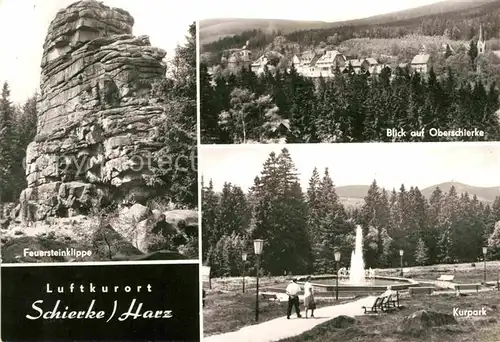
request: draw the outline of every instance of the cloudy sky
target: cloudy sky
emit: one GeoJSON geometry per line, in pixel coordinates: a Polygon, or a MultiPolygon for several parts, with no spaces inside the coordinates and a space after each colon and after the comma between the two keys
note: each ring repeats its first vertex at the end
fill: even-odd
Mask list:
{"type": "Polygon", "coordinates": [[[368,2],[358,1],[342,1],[338,0],[334,1],[316,0],[299,1],[279,0],[254,0],[250,1],[234,0],[217,0],[215,1],[202,1],[199,6],[200,19],[221,18],[247,18],[280,19],[305,20],[312,21],[339,21],[355,19],[402,10],[417,7],[439,2],[443,0],[380,0],[368,2]]]}
{"type": "MultiPolygon", "coordinates": [[[[0,28],[2,44],[2,49],[0,55],[0,82],[8,81],[11,87],[11,96],[13,101],[18,102],[25,101],[38,88],[42,47],[49,24],[59,9],[66,7],[77,0],[0,0],[0,28]]],[[[128,11],[136,19],[133,31],[135,35],[149,35],[152,45],[165,49],[171,57],[178,43],[184,43],[189,25],[197,19],[193,12],[193,3],[198,0],[179,1],[175,0],[103,0],[104,4],[113,7],[119,7],[128,11]]]]}
{"type": "MultiPolygon", "coordinates": [[[[286,145],[300,175],[302,187],[306,188],[315,165],[321,174],[327,166],[336,186],[351,185],[369,185],[375,178],[379,185],[388,189],[397,188],[403,183],[407,186],[417,186],[422,189],[429,186],[445,182],[453,181],[481,187],[500,186],[500,144],[482,143],[455,144],[451,143],[427,144],[429,143],[383,144],[373,143],[369,144],[317,144],[286,145]]],[[[263,164],[271,152],[279,153],[284,146],[256,144],[254,145],[242,145],[220,146],[206,145],[200,147],[199,157],[200,169],[206,183],[211,178],[215,189],[220,190],[225,181],[241,186],[245,190],[252,186],[254,178],[260,174],[263,164]]]]}

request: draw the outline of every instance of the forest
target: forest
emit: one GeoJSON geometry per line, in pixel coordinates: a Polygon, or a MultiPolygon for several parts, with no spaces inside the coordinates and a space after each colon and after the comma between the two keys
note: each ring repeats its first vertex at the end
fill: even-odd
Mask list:
{"type": "MultiPolygon", "coordinates": [[[[354,245],[355,225],[359,223],[363,227],[364,243],[364,256],[366,267],[399,267],[399,249],[404,249],[404,264],[408,266],[463,262],[475,262],[482,259],[482,246],[488,246],[488,259],[500,259],[500,195],[491,205],[480,202],[477,198],[466,193],[458,194],[453,186],[446,194],[437,186],[429,198],[424,197],[418,187],[403,183],[398,190],[381,188],[373,181],[360,207],[344,207],[335,191],[335,184],[328,169],[320,171],[312,165],[313,172],[307,189],[302,189],[299,183],[299,175],[289,151],[285,148],[279,153],[272,152],[263,164],[261,173],[255,177],[254,185],[247,191],[236,185],[226,182],[220,192],[214,189],[210,180],[202,185],[202,210],[203,262],[210,267],[214,277],[240,275],[242,267],[241,252],[248,252],[249,265],[253,265],[252,240],[258,238],[265,239],[261,265],[265,274],[282,276],[286,271],[295,274],[324,274],[333,272],[335,250],[341,251],[341,265],[347,266],[354,245]]],[[[255,274],[255,269],[250,268],[249,272],[255,274]]]]}
{"type": "MultiPolygon", "coordinates": [[[[495,81],[485,83],[481,77],[461,77],[449,66],[438,76],[432,67],[427,75],[410,73],[408,69],[398,67],[394,70],[386,68],[376,77],[370,77],[369,72],[358,74],[349,69],[342,73],[338,70],[334,77],[315,80],[299,75],[293,66],[290,70],[270,72],[269,70],[258,76],[249,69],[243,68],[238,74],[209,74],[207,66],[203,62],[200,66],[200,98],[201,142],[207,144],[229,144],[271,141],[277,137],[284,137],[289,143],[348,142],[434,141],[485,141],[500,140],[500,123],[497,111],[500,107],[498,89],[495,81]],[[386,136],[386,130],[391,128],[415,131],[437,128],[441,130],[472,129],[476,128],[485,132],[485,137],[413,137],[409,136],[398,138],[386,136]]],[[[474,65],[475,56],[471,56],[469,68],[474,65]]]]}
{"type": "Polygon", "coordinates": [[[477,36],[479,25],[483,25],[487,39],[500,38],[500,3],[496,1],[481,6],[449,13],[433,14],[409,18],[394,18],[386,22],[365,22],[346,24],[341,24],[332,23],[332,28],[326,28],[294,31],[285,34],[278,29],[268,33],[258,29],[251,29],[236,35],[225,37],[202,46],[202,52],[210,52],[215,53],[232,48],[244,46],[248,40],[248,48],[255,50],[263,49],[273,42],[275,37],[283,35],[288,41],[298,43],[304,46],[317,45],[321,42],[339,44],[350,39],[363,37],[370,38],[400,38],[413,34],[431,36],[445,36],[452,40],[463,40],[468,41],[477,36]]]}

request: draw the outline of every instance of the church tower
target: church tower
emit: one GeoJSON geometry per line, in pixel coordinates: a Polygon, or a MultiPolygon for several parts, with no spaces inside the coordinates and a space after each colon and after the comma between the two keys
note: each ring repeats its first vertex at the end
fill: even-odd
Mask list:
{"type": "Polygon", "coordinates": [[[485,48],[486,42],[484,38],[483,33],[482,25],[480,25],[480,29],[479,36],[477,44],[478,55],[483,55],[485,52],[485,48]]]}

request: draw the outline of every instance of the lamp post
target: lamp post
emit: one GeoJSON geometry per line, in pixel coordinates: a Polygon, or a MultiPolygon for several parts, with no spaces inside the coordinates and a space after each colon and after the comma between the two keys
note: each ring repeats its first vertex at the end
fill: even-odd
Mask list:
{"type": "Polygon", "coordinates": [[[335,262],[336,281],[336,300],[338,300],[338,276],[339,278],[338,271],[338,264],[340,260],[341,253],[338,251],[337,250],[334,254],[335,262]]]}
{"type": "Polygon", "coordinates": [[[260,239],[255,239],[254,242],[254,252],[256,255],[256,299],[255,316],[255,320],[258,321],[259,315],[259,281],[260,259],[260,255],[262,252],[263,248],[264,240],[260,239]]]}
{"type": "Polygon", "coordinates": [[[243,275],[242,286],[242,291],[244,294],[245,290],[245,266],[247,258],[247,253],[243,252],[242,254],[243,268],[243,272],[242,277],[243,275]]]}
{"type": "Polygon", "coordinates": [[[483,247],[482,249],[483,255],[484,271],[484,285],[486,285],[486,261],[487,247],[483,247]]]}
{"type": "Polygon", "coordinates": [[[399,250],[400,258],[400,277],[403,277],[404,276],[403,271],[403,260],[404,250],[402,249],[399,250]]]}

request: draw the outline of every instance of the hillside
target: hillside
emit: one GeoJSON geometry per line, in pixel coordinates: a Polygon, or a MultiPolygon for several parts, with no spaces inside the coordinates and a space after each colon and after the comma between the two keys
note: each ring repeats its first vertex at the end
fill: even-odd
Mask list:
{"type": "Polygon", "coordinates": [[[431,15],[441,15],[449,13],[467,11],[472,11],[486,4],[494,2],[498,2],[498,0],[449,0],[424,6],[365,18],[334,22],[314,21],[306,21],[275,19],[254,19],[232,18],[206,19],[200,21],[200,44],[203,45],[227,36],[236,35],[248,30],[259,29],[265,32],[271,33],[274,31],[280,31],[284,34],[295,31],[318,29],[330,28],[342,26],[384,25],[390,23],[423,17],[431,15]]]}
{"type": "Polygon", "coordinates": [[[289,33],[297,30],[318,29],[331,27],[335,24],[331,23],[318,21],[305,21],[274,19],[253,19],[231,18],[229,19],[211,19],[201,20],[199,23],[200,31],[199,35],[200,45],[206,44],[228,36],[241,34],[242,32],[254,29],[269,33],[280,31],[283,33],[289,33]]]}
{"type": "Polygon", "coordinates": [[[467,193],[471,196],[476,195],[479,201],[486,203],[492,203],[495,199],[495,197],[500,196],[500,186],[496,187],[477,187],[461,183],[455,182],[446,182],[440,184],[423,189],[422,193],[425,197],[429,198],[432,193],[436,187],[439,187],[442,191],[446,193],[450,190],[451,186],[454,186],[458,194],[467,193]]]}
{"type": "MultiPolygon", "coordinates": [[[[422,194],[427,198],[429,198],[436,187],[439,187],[445,194],[450,190],[451,186],[455,186],[458,194],[467,193],[471,196],[477,195],[478,200],[486,204],[491,204],[497,196],[500,196],[500,186],[496,187],[478,187],[456,182],[446,182],[421,189],[422,194]]],[[[336,188],[336,191],[343,204],[347,206],[357,206],[363,204],[363,200],[367,193],[370,185],[349,185],[347,186],[340,186],[336,188]]],[[[392,191],[392,189],[387,189],[388,191],[392,191]]]]}
{"type": "Polygon", "coordinates": [[[487,39],[498,38],[500,29],[500,0],[449,0],[429,5],[360,19],[332,22],[255,19],[213,19],[202,21],[200,25],[200,40],[202,47],[202,52],[216,52],[243,46],[248,41],[250,50],[265,49],[278,36],[284,36],[288,42],[300,44],[304,49],[316,48],[326,45],[337,45],[350,39],[361,38],[398,39],[410,35],[437,36],[445,36],[449,39],[458,41],[462,40],[469,41],[477,36],[479,24],[483,25],[484,33],[487,39]]]}
{"type": "Polygon", "coordinates": [[[358,19],[332,23],[336,26],[340,26],[347,25],[351,26],[374,25],[384,25],[391,23],[402,21],[406,21],[412,19],[419,18],[431,15],[442,15],[456,12],[473,11],[487,4],[498,2],[498,0],[450,0],[395,12],[358,19]]]}

